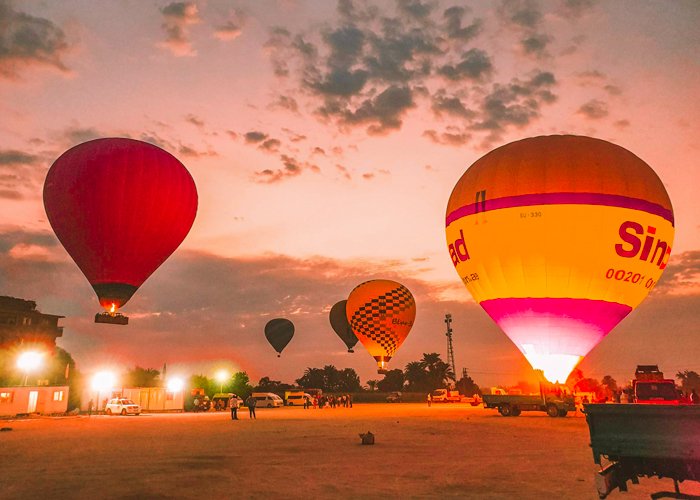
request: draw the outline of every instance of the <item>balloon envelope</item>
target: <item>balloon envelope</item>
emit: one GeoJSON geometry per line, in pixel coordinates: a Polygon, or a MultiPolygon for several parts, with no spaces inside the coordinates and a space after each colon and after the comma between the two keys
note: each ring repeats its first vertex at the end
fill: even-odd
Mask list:
{"type": "Polygon", "coordinates": [[[416,306],[414,298],[410,291],[403,285],[397,282],[389,280],[372,280],[363,283],[354,288],[347,299],[346,312],[347,318],[355,335],[377,362],[380,372],[384,370],[387,363],[401,345],[409,333],[414,322],[416,313],[416,306]]]}
{"type": "Polygon", "coordinates": [[[333,329],[340,338],[345,344],[350,353],[354,352],[353,347],[357,344],[358,340],[357,336],[353,332],[348,321],[346,313],[346,308],[347,300],[342,300],[335,304],[331,309],[329,315],[329,320],[333,329]]]}
{"type": "Polygon", "coordinates": [[[46,177],[43,194],[45,209],[50,223],[56,235],[93,287],[103,307],[114,310],[124,305],[139,287],[176,249],[188,233],[196,215],[198,199],[195,184],[187,169],[172,155],[154,145],[126,138],[105,138],[90,141],[76,146],[63,153],[52,165],[46,177]]]}
{"type": "Polygon", "coordinates": [[[293,337],[295,329],[293,324],[290,320],[283,318],[276,318],[271,320],[265,325],[264,332],[268,341],[278,353],[278,357],[293,337]]]}
{"type": "Polygon", "coordinates": [[[446,237],[451,260],[460,277],[475,299],[518,347],[534,368],[543,370],[548,380],[564,382],[577,363],[616,325],[643,300],[656,283],[667,264],[674,235],[674,220],[672,206],[662,182],[648,165],[629,151],[606,141],[580,136],[551,136],[530,138],[505,145],[480,158],[464,173],[451,194],[446,213],[446,237]]]}

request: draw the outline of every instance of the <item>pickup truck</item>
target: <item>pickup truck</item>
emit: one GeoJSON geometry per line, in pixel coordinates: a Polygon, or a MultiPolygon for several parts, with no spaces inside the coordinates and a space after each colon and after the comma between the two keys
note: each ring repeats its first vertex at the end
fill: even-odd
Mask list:
{"type": "Polygon", "coordinates": [[[457,403],[461,402],[462,397],[459,393],[459,391],[456,391],[444,389],[437,389],[431,392],[431,398],[433,403],[450,403],[452,402],[457,403]]]}
{"type": "Polygon", "coordinates": [[[482,397],[485,408],[496,408],[502,416],[519,416],[522,411],[544,411],[551,417],[565,417],[569,411],[575,411],[575,405],[574,398],[569,395],[541,394],[525,395],[484,394],[482,397]]]}
{"type": "Polygon", "coordinates": [[[682,495],[679,490],[678,483],[687,480],[700,481],[700,405],[654,404],[585,404],[584,409],[589,429],[594,462],[600,467],[596,474],[596,485],[600,499],[604,498],[613,490],[627,491],[627,481],[637,484],[640,477],[673,478],[676,492],[660,492],[653,494],[652,498],[672,497],[677,498],[698,498],[682,495]]]}

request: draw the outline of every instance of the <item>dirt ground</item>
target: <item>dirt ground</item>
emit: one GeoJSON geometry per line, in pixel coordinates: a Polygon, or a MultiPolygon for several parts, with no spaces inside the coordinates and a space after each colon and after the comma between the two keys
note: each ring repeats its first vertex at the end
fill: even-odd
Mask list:
{"type": "MultiPolygon", "coordinates": [[[[246,409],[241,410],[239,421],[231,421],[228,413],[186,414],[146,414],[136,417],[80,416],[76,417],[0,420],[0,426],[13,428],[8,432],[0,432],[0,499],[59,498],[268,498],[470,498],[485,499],[524,498],[597,499],[587,425],[583,417],[551,418],[542,413],[528,412],[516,418],[502,418],[496,411],[465,405],[404,404],[357,404],[351,409],[258,408],[256,420],[250,420],[246,409]],[[375,446],[361,446],[359,432],[375,433],[375,446]]],[[[615,492],[608,498],[648,498],[651,492],[674,489],[671,480],[643,479],[626,494],[615,492]]],[[[688,482],[681,485],[682,492],[700,494],[700,483],[688,482]]]]}

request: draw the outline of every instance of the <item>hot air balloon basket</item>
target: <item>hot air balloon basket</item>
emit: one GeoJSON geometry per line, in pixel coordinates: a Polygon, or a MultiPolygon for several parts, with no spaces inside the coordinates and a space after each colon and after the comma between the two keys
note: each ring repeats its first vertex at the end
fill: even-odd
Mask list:
{"type": "Polygon", "coordinates": [[[105,312],[101,313],[97,313],[95,316],[95,323],[115,324],[120,325],[127,325],[129,318],[121,313],[110,313],[105,312]]]}
{"type": "Polygon", "coordinates": [[[364,445],[373,445],[375,442],[374,434],[368,431],[367,433],[360,433],[359,436],[361,439],[361,444],[364,445]]]}

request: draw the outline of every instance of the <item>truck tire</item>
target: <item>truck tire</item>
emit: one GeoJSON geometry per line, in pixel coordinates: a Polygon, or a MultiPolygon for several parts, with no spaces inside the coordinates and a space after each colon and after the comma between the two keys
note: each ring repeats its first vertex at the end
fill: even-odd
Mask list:
{"type": "Polygon", "coordinates": [[[553,404],[549,404],[547,407],[546,411],[549,417],[555,417],[559,416],[559,409],[553,404]]]}
{"type": "Polygon", "coordinates": [[[499,414],[500,413],[503,417],[508,417],[512,415],[512,410],[509,404],[503,404],[498,407],[499,414]]]}
{"type": "Polygon", "coordinates": [[[566,416],[568,412],[566,409],[560,409],[558,412],[558,416],[561,417],[566,417],[566,416]]]}
{"type": "Polygon", "coordinates": [[[521,412],[520,408],[516,407],[513,407],[511,411],[511,415],[514,417],[520,416],[521,412]]]}

